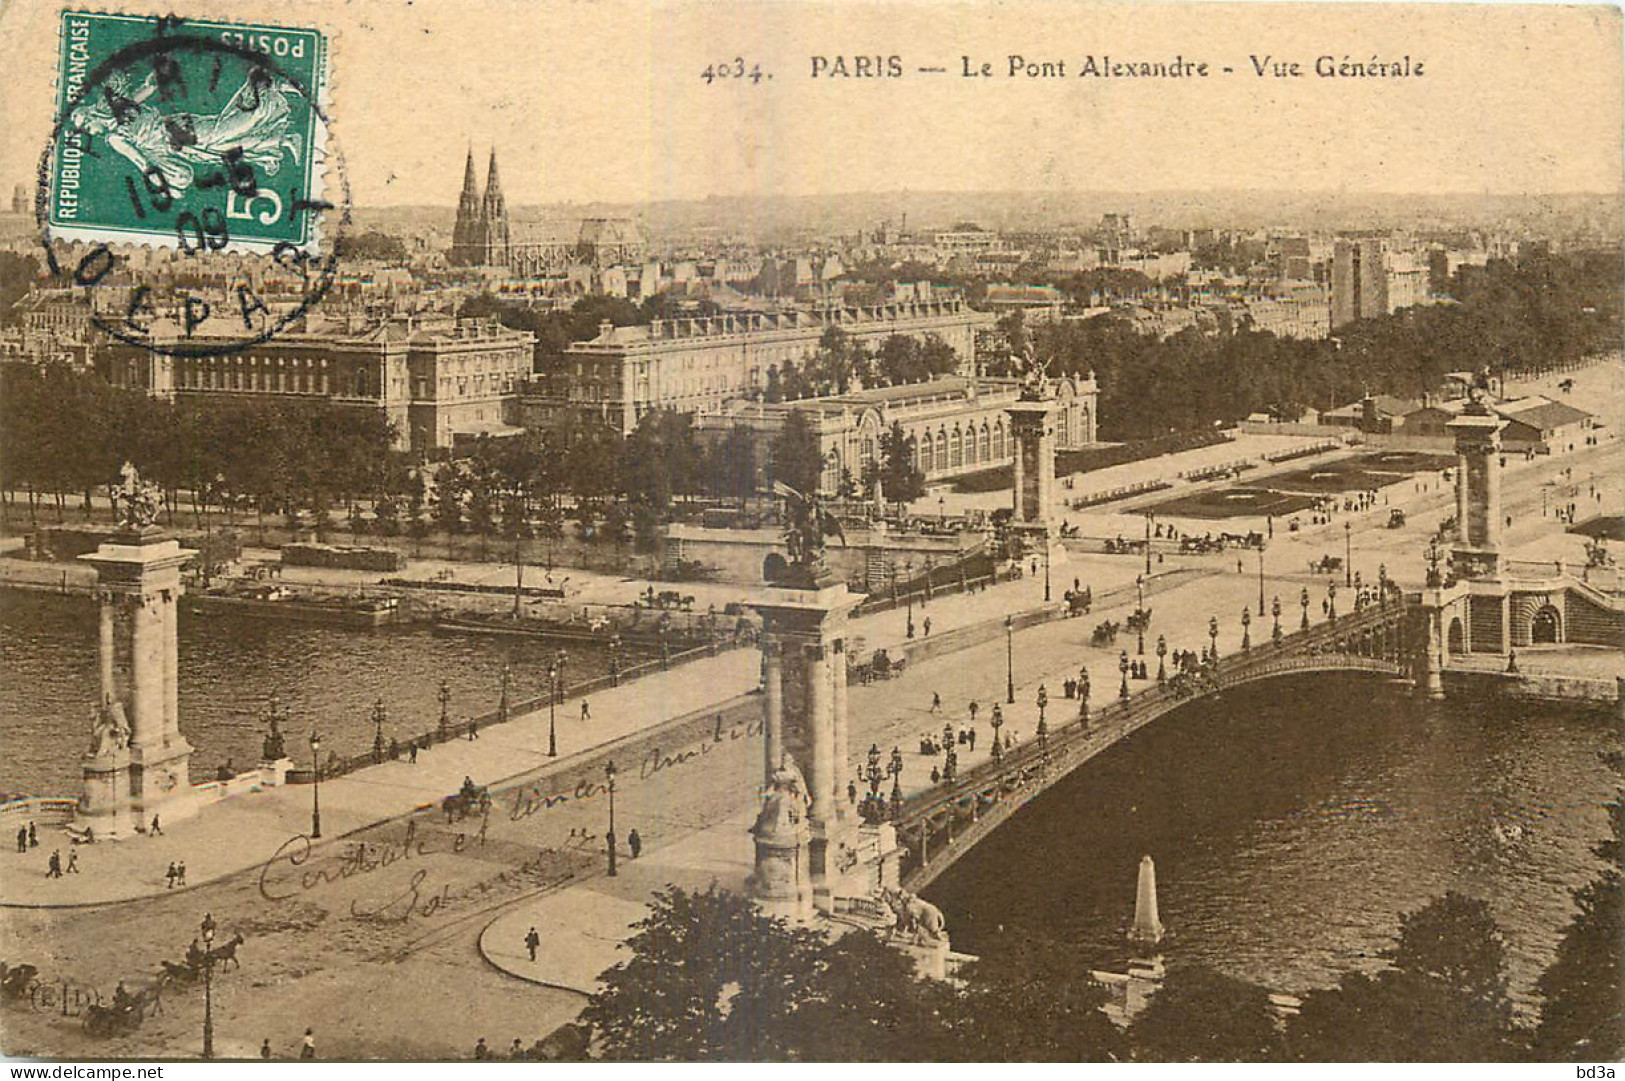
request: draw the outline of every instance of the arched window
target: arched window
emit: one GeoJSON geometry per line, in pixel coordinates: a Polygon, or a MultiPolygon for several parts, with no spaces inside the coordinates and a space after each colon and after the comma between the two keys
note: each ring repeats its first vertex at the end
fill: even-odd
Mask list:
{"type": "Polygon", "coordinates": [[[934,445],[930,435],[926,434],[924,438],[915,440],[920,470],[923,474],[928,474],[934,470],[935,466],[933,449],[934,445]]]}
{"type": "Polygon", "coordinates": [[[991,460],[991,437],[989,427],[984,420],[980,430],[978,462],[985,463],[991,460]]]}
{"type": "Polygon", "coordinates": [[[937,469],[942,470],[949,468],[948,437],[946,431],[939,429],[936,438],[936,449],[937,469]]]}
{"type": "Polygon", "coordinates": [[[956,425],[950,445],[950,468],[957,468],[962,467],[964,463],[963,435],[961,429],[956,425]]]}
{"type": "Polygon", "coordinates": [[[995,422],[993,433],[993,453],[995,458],[1001,460],[1007,456],[1006,437],[1005,429],[1001,419],[995,422]]]}

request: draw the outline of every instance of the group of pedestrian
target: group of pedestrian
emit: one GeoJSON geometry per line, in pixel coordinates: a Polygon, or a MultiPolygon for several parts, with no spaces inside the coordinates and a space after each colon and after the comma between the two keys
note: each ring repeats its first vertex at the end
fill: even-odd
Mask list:
{"type": "Polygon", "coordinates": [[[66,873],[79,874],[77,858],[77,851],[70,849],[68,860],[65,869],[61,857],[60,850],[53,850],[49,858],[46,874],[46,878],[61,878],[66,873]]]}
{"type": "Polygon", "coordinates": [[[166,873],[167,888],[173,889],[178,886],[186,887],[186,867],[185,860],[169,863],[166,873]]]}
{"type": "MultiPolygon", "coordinates": [[[[473,1053],[473,1060],[478,1061],[491,1061],[495,1058],[487,1044],[486,1039],[482,1036],[477,1041],[473,1053]]],[[[527,1058],[521,1038],[515,1037],[509,1047],[506,1056],[510,1060],[523,1060],[527,1058]]]]}
{"type": "Polygon", "coordinates": [[[37,831],[35,823],[31,821],[25,826],[19,826],[16,837],[17,851],[21,853],[26,853],[31,849],[38,847],[37,831]]]}
{"type": "MultiPolygon", "coordinates": [[[[316,1058],[315,1042],[313,1029],[307,1027],[302,1038],[298,1055],[299,1060],[311,1061],[316,1058]]],[[[263,1038],[259,1054],[262,1061],[270,1061],[273,1057],[270,1037],[263,1038]]]]}

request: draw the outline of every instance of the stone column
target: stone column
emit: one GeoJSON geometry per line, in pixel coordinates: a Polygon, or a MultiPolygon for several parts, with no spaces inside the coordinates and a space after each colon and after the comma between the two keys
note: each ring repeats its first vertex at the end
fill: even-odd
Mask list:
{"type": "Polygon", "coordinates": [[[809,780],[811,787],[810,817],[815,824],[832,822],[835,816],[834,794],[836,783],[834,754],[833,701],[828,646],[821,642],[805,646],[807,661],[807,717],[811,738],[812,771],[809,780]]]}
{"type": "Polygon", "coordinates": [[[1444,609],[1438,602],[1438,596],[1435,591],[1432,604],[1424,608],[1425,629],[1421,662],[1422,667],[1420,688],[1426,697],[1432,700],[1439,700],[1445,698],[1442,675],[1444,640],[1443,627],[1444,609]]]}
{"type": "Polygon", "coordinates": [[[853,766],[850,753],[847,702],[848,691],[846,643],[844,638],[834,641],[831,677],[833,682],[832,713],[833,728],[834,798],[838,818],[845,819],[852,817],[852,806],[845,798],[844,790],[846,782],[852,775],[853,766]]]}
{"type": "Polygon", "coordinates": [[[764,699],[764,763],[763,784],[768,785],[784,754],[783,723],[783,674],[782,645],[778,642],[766,642],[764,646],[765,676],[764,699]]]}
{"type": "Polygon", "coordinates": [[[176,603],[181,594],[180,568],[196,555],[154,527],[126,531],[81,559],[95,567],[98,575],[100,667],[104,689],[112,688],[112,701],[122,708],[129,722],[129,744],[115,753],[98,754],[85,763],[85,795],[80,805],[87,819],[103,818],[112,823],[120,812],[145,825],[155,813],[172,820],[195,811],[189,774],[191,747],[179,727],[177,659],[178,655],[176,603]],[[128,684],[122,694],[117,688],[116,659],[121,653],[129,657],[128,684]],[[109,807],[109,799],[124,805],[117,811],[109,807]]]}

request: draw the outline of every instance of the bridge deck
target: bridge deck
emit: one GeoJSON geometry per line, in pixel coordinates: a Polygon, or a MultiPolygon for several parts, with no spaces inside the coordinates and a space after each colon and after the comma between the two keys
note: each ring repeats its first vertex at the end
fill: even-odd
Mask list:
{"type": "Polygon", "coordinates": [[[906,888],[920,890],[1038,795],[1102,751],[1156,719],[1192,701],[1252,682],[1299,673],[1344,671],[1408,677],[1413,650],[1408,637],[1415,606],[1409,599],[1367,608],[1225,657],[1195,678],[1156,684],[1092,710],[1086,724],[1059,714],[1076,700],[1057,700],[1057,720],[1043,740],[1034,739],[1004,755],[1002,762],[985,762],[947,786],[919,794],[904,803],[897,821],[898,836],[906,850],[901,875],[906,888]]]}

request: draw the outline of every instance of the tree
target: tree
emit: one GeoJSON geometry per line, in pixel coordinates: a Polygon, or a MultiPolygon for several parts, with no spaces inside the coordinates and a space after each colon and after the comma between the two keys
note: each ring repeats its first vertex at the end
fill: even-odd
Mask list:
{"type": "Polygon", "coordinates": [[[783,427],[773,446],[772,470],[774,479],[790,486],[800,492],[808,494],[818,491],[823,471],[823,458],[818,439],[803,411],[798,409],[787,410],[783,427]]]}
{"type": "Polygon", "coordinates": [[[1137,1058],[1144,1061],[1261,1062],[1280,1058],[1280,1041],[1265,988],[1195,965],[1170,969],[1158,991],[1132,1024],[1128,1034],[1137,1058]]]}
{"type": "Polygon", "coordinates": [[[407,258],[407,250],[404,243],[397,237],[375,230],[371,230],[353,238],[346,240],[344,246],[344,255],[357,260],[371,260],[383,262],[404,262],[407,258]]]}
{"type": "Polygon", "coordinates": [[[1451,892],[1401,919],[1400,937],[1385,955],[1391,966],[1372,977],[1351,973],[1334,989],[1310,994],[1288,1032],[1293,1057],[1307,1061],[1348,1058],[1399,1061],[1495,1061],[1510,1057],[1515,1047],[1503,941],[1485,902],[1451,892]]]}
{"type": "Polygon", "coordinates": [[[592,996],[581,1017],[594,1029],[604,1058],[637,1061],[693,1061],[711,1059],[783,1059],[786,1020],[813,967],[823,940],[817,931],[789,927],[784,921],[763,915],[752,900],[712,886],[702,893],[671,886],[654,893],[649,912],[626,944],[633,956],[601,975],[602,989],[592,996]]]}
{"type": "MultiPolygon", "coordinates": [[[[1625,858],[1625,801],[1618,796],[1607,805],[1612,835],[1594,849],[1607,865],[1596,879],[1573,892],[1578,910],[1559,943],[1556,958],[1538,980],[1537,989],[1544,999],[1533,1050],[1542,1060],[1615,1062],[1625,1058],[1625,988],[1621,981],[1620,943],[1625,942],[1625,858]]],[[[1617,770],[1619,757],[1610,756],[1617,770]]]]}
{"type": "Polygon", "coordinates": [[[962,1051],[957,1057],[993,1061],[1114,1061],[1127,1059],[1127,1041],[1100,1008],[1106,1000],[1106,991],[1090,975],[1091,963],[1073,946],[1017,931],[1002,936],[997,952],[982,955],[959,973],[966,988],[957,1012],[955,1034],[962,1051]]]}
{"type": "Polygon", "coordinates": [[[886,499],[897,504],[911,503],[925,494],[925,476],[916,464],[914,440],[907,436],[899,422],[894,422],[890,430],[883,435],[881,441],[882,470],[881,475],[882,490],[886,499]]]}

